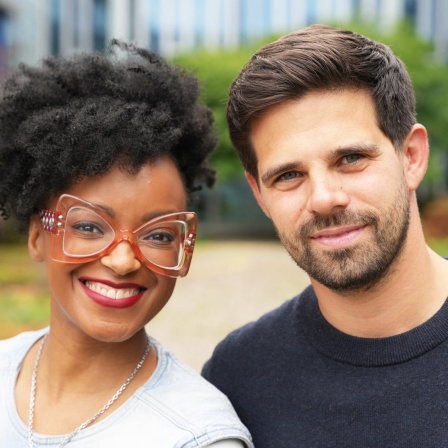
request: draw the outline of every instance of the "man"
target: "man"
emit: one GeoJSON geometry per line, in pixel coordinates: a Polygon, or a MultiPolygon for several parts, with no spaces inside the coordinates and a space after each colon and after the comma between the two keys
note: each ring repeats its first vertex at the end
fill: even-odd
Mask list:
{"type": "Polygon", "coordinates": [[[232,141],[243,163],[248,181],[260,206],[275,225],[280,239],[296,263],[309,274],[311,285],[298,296],[256,321],[232,333],[220,344],[204,368],[203,375],[227,395],[252,434],[256,448],[337,447],[448,447],[448,262],[425,245],[415,192],[425,173],[429,154],[426,128],[416,123],[414,93],[404,65],[386,46],[350,32],[316,24],[286,36],[258,51],[232,85],[227,115],[232,141]]]}

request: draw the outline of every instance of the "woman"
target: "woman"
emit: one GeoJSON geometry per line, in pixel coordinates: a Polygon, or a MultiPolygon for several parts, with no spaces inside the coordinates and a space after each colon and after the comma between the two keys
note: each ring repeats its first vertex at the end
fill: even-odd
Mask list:
{"type": "Polygon", "coordinates": [[[177,278],[187,274],[196,238],[196,217],[187,207],[189,196],[203,182],[211,187],[215,173],[205,163],[215,144],[210,111],[198,103],[198,86],[196,80],[149,51],[114,41],[105,54],[85,54],[66,59],[47,58],[38,69],[23,65],[4,85],[0,99],[0,210],[4,216],[12,215],[29,227],[28,248],[33,260],[46,263],[51,300],[50,326],[40,331],[25,333],[0,343],[0,447],[124,447],[252,447],[249,435],[225,397],[146,334],[145,327],[170,299],[177,278]]]}

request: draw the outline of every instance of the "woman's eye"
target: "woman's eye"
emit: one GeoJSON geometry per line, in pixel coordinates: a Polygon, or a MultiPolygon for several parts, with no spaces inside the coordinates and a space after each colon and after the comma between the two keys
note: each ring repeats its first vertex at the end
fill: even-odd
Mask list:
{"type": "Polygon", "coordinates": [[[101,235],[104,233],[101,228],[101,227],[91,222],[78,222],[72,226],[74,230],[78,231],[79,232],[91,234],[101,235]]]}
{"type": "Polygon", "coordinates": [[[150,241],[162,242],[166,243],[174,241],[174,235],[170,233],[166,232],[156,232],[148,235],[144,237],[145,240],[150,241]]]}

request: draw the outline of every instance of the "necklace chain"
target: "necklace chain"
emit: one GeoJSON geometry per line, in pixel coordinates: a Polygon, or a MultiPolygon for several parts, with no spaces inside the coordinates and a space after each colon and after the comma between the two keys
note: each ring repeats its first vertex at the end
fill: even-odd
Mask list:
{"type": "MultiPolygon", "coordinates": [[[[148,338],[145,350],[140,360],[132,373],[107,403],[93,416],[79,426],[70,434],[63,441],[58,448],[61,448],[68,444],[78,433],[92,423],[106,411],[110,408],[111,405],[115,402],[128,386],[142,367],[150,350],[151,346],[150,340],[148,338]]],[[[48,332],[43,338],[39,346],[36,357],[32,374],[30,398],[29,411],[28,438],[29,448],[35,448],[33,440],[34,432],[33,428],[34,418],[37,375],[39,365],[43,347],[48,336],[48,332]]]]}

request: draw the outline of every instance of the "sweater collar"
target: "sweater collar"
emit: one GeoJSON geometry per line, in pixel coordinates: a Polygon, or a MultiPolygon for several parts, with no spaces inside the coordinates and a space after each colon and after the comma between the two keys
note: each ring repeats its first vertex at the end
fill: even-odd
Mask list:
{"type": "Polygon", "coordinates": [[[418,357],[430,351],[448,339],[448,301],[446,301],[439,311],[427,321],[411,330],[398,335],[382,338],[366,338],[351,336],[339,331],[326,321],[319,308],[316,296],[310,285],[302,294],[297,306],[299,325],[311,345],[320,353],[339,362],[358,366],[377,367],[402,363],[418,357]]]}

